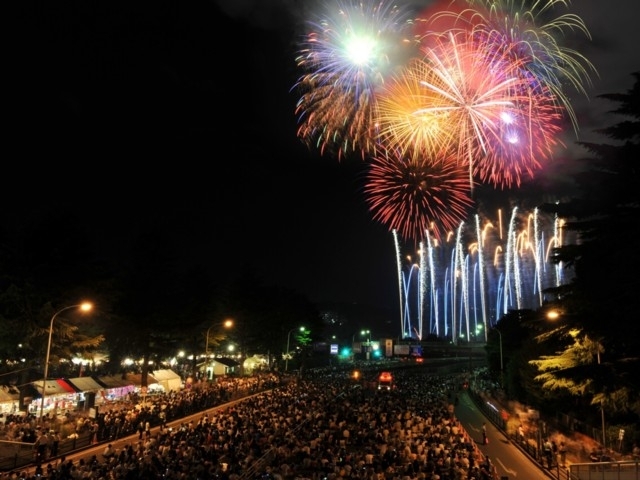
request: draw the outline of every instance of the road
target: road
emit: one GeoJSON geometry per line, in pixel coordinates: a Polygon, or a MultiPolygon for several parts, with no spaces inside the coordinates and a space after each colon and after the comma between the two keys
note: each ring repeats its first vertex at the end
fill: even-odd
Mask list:
{"type": "Polygon", "coordinates": [[[473,441],[477,444],[481,452],[490,459],[498,473],[498,478],[502,480],[510,480],[521,479],[532,480],[553,478],[521,450],[512,444],[510,440],[485,417],[465,391],[460,397],[458,404],[455,408],[456,416],[473,441]],[[486,445],[482,444],[482,423],[486,423],[487,436],[490,442],[486,445]]]}

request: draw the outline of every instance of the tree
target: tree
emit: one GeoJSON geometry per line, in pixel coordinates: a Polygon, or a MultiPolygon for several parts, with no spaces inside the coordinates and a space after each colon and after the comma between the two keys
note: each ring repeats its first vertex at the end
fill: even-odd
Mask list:
{"type": "Polygon", "coordinates": [[[550,325],[536,337],[539,342],[554,342],[559,347],[554,353],[531,360],[531,364],[538,368],[538,379],[545,389],[562,389],[575,395],[588,394],[592,405],[606,406],[608,412],[624,417],[633,415],[637,422],[640,417],[640,342],[640,323],[635,320],[640,304],[640,279],[637,273],[640,268],[640,253],[635,242],[629,240],[629,235],[640,222],[640,191],[638,187],[640,176],[640,72],[634,72],[635,83],[627,93],[601,95],[620,105],[610,113],[624,116],[625,120],[598,131],[616,142],[612,144],[581,143],[594,156],[584,160],[584,168],[576,180],[582,194],[564,204],[546,205],[542,208],[568,219],[564,228],[577,233],[577,242],[559,247],[552,252],[554,262],[572,266],[576,274],[571,283],[547,292],[555,295],[556,301],[541,310],[541,325],[546,322],[545,315],[552,307],[562,313],[561,324],[550,325]]]}
{"type": "Polygon", "coordinates": [[[209,289],[209,283],[200,271],[195,270],[181,261],[179,245],[173,235],[159,224],[150,224],[142,229],[133,242],[131,251],[123,256],[124,264],[119,273],[119,297],[114,301],[117,313],[107,333],[111,362],[117,366],[112,368],[124,369],[121,362],[125,357],[131,357],[140,362],[139,367],[142,374],[142,385],[146,387],[150,363],[157,365],[185,344],[192,352],[197,348],[190,339],[198,326],[204,322],[213,294],[209,289]]]}
{"type": "Polygon", "coordinates": [[[239,278],[230,283],[220,297],[219,312],[234,319],[234,328],[231,336],[237,340],[242,352],[248,355],[255,353],[275,355],[279,358],[286,348],[287,333],[292,329],[304,326],[314,340],[319,338],[324,327],[321,316],[316,307],[302,295],[295,291],[275,286],[265,285],[261,278],[252,270],[242,272],[239,278]]]}
{"type": "MultiPolygon", "coordinates": [[[[44,206],[40,209],[23,215],[1,235],[0,264],[0,357],[9,361],[0,366],[2,370],[13,372],[17,365],[25,365],[17,359],[26,359],[26,366],[14,375],[5,377],[25,383],[42,374],[47,345],[51,317],[57,308],[90,299],[96,306],[104,306],[103,297],[97,295],[106,279],[103,267],[96,259],[93,244],[87,231],[80,227],[81,222],[73,212],[63,208],[55,209],[44,206]]],[[[58,357],[68,359],[77,354],[91,356],[98,350],[104,339],[97,325],[102,314],[99,308],[92,313],[92,321],[83,323],[81,327],[72,321],[67,321],[68,315],[58,318],[54,326],[51,353],[51,366],[54,375],[58,357]]]]}

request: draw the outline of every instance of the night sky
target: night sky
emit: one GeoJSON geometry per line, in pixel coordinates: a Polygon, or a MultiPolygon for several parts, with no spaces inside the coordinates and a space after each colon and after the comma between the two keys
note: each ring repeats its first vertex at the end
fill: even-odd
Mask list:
{"type": "MultiPolygon", "coordinates": [[[[362,196],[364,164],[358,157],[340,160],[313,153],[296,138],[295,91],[291,90],[300,73],[295,66],[296,43],[304,31],[303,21],[315,2],[226,0],[217,2],[25,2],[8,70],[12,87],[4,92],[10,103],[9,149],[5,149],[1,219],[5,228],[50,211],[71,212],[84,221],[106,252],[121,252],[142,226],[157,222],[183,241],[184,262],[206,265],[222,283],[250,266],[269,283],[296,289],[315,302],[346,302],[396,308],[397,288],[394,241],[386,227],[373,221],[362,196]],[[303,3],[307,11],[292,7],[303,3]]],[[[599,70],[587,88],[591,102],[576,94],[574,103],[584,141],[592,139],[592,130],[618,120],[604,114],[612,106],[594,99],[598,94],[626,92],[631,86],[631,72],[640,68],[633,46],[640,44],[637,0],[617,0],[613,3],[581,0],[570,8],[584,19],[594,40],[575,45],[599,70]]],[[[573,145],[576,136],[569,132],[566,147],[537,183],[550,188],[553,181],[565,182],[582,152],[573,145]]],[[[526,185],[516,191],[488,192],[493,203],[527,192],[526,185]]]]}

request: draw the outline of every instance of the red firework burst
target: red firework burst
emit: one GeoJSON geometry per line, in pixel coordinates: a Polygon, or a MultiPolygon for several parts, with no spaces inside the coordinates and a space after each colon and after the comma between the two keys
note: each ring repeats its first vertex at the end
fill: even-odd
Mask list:
{"type": "Polygon", "coordinates": [[[369,163],[367,181],[364,190],[369,209],[373,214],[373,219],[387,226],[389,230],[397,230],[402,238],[418,242],[424,239],[428,230],[437,238],[443,238],[448,231],[457,227],[462,220],[466,218],[474,202],[469,195],[470,187],[466,169],[458,163],[454,156],[446,156],[434,160],[425,155],[402,156],[395,150],[373,157],[369,163]]]}

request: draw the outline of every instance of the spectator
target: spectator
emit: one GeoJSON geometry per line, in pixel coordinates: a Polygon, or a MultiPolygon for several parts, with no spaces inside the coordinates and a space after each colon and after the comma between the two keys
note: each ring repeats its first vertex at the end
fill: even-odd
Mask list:
{"type": "Polygon", "coordinates": [[[567,449],[565,443],[561,441],[558,449],[560,457],[560,465],[565,468],[566,463],[566,459],[567,449]]]}

